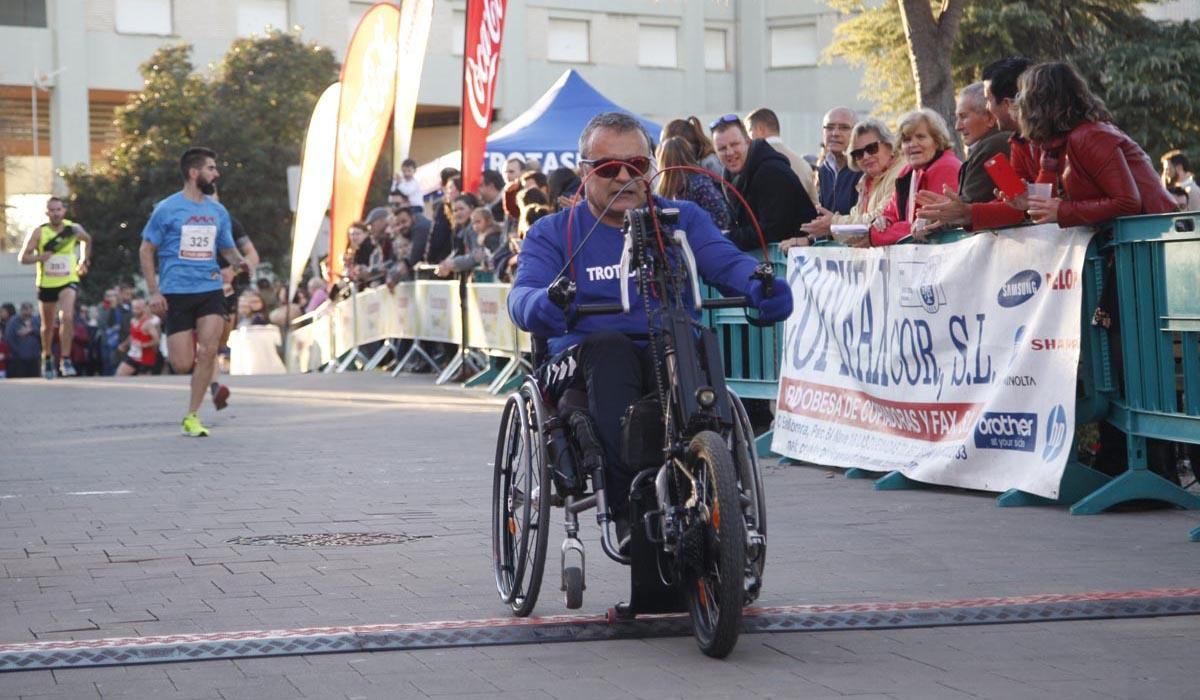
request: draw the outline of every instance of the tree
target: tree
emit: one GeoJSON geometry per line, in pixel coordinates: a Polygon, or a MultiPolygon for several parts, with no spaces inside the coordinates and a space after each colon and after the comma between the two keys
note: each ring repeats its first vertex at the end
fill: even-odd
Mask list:
{"type": "MultiPolygon", "coordinates": [[[[1063,60],[1073,62],[1088,79],[1092,88],[1106,100],[1118,123],[1151,153],[1200,142],[1200,81],[1194,80],[1195,66],[1200,65],[1200,27],[1195,23],[1156,23],[1143,16],[1137,0],[975,0],[965,5],[950,55],[954,85],[961,87],[979,79],[982,67],[1003,56],[1023,55],[1034,60],[1063,60]]],[[[900,2],[924,4],[924,0],[896,0],[874,5],[861,0],[831,0],[831,4],[848,16],[835,31],[835,40],[826,54],[830,58],[839,57],[865,69],[864,94],[873,95],[883,116],[894,116],[918,104],[915,83],[911,76],[895,68],[899,61],[908,59],[900,2]]]]}
{"type": "Polygon", "coordinates": [[[942,0],[937,17],[929,0],[899,0],[899,9],[902,20],[913,80],[921,107],[931,108],[943,116],[949,125],[953,123],[955,111],[955,89],[952,72],[951,54],[966,0],[942,0]]]}
{"type": "Polygon", "coordinates": [[[180,189],[179,156],[188,145],[204,144],[218,151],[222,202],[243,223],[264,258],[283,270],[289,248],[291,220],[286,191],[286,166],[298,163],[308,118],[321,92],[338,77],[338,65],[330,50],[301,42],[295,35],[275,31],[264,37],[237,40],[209,79],[195,74],[189,45],[162,47],[140,67],[145,87],[118,111],[119,144],[91,169],[79,166],[63,174],[71,192],[71,215],[85,225],[97,240],[95,259],[83,289],[87,298],[96,299],[104,288],[121,279],[133,279],[139,272],[137,257],[140,234],[156,202],[180,189]]]}

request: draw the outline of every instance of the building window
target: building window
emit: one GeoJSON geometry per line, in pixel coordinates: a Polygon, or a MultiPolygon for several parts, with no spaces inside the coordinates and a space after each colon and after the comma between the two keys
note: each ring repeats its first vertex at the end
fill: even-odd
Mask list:
{"type": "Polygon", "coordinates": [[[818,65],[819,55],[815,24],[796,25],[776,27],[769,30],[770,68],[776,68],[818,65]]]}
{"type": "Polygon", "coordinates": [[[46,0],[5,0],[0,3],[0,25],[9,26],[40,27],[47,27],[47,19],[46,0]]]}
{"type": "Polygon", "coordinates": [[[237,7],[237,32],[240,38],[262,33],[271,28],[276,29],[286,29],[288,25],[288,15],[287,0],[241,0],[237,7]]]}
{"type": "Polygon", "coordinates": [[[353,0],[349,3],[347,18],[348,26],[347,43],[352,38],[357,27],[362,18],[373,5],[373,2],[364,2],[353,0]]]}
{"type": "Polygon", "coordinates": [[[132,34],[171,35],[173,30],[171,0],[116,0],[115,11],[115,30],[119,33],[132,34]]]}
{"type": "Polygon", "coordinates": [[[452,16],[451,50],[453,55],[462,56],[464,51],[465,41],[465,29],[466,17],[465,12],[459,11],[453,11],[452,16]]]}
{"type": "Polygon", "coordinates": [[[727,46],[727,32],[722,29],[705,29],[704,46],[705,69],[711,71],[727,71],[729,68],[727,46]]]}
{"type": "Polygon", "coordinates": [[[638,30],[639,51],[638,56],[638,65],[648,67],[673,68],[678,67],[677,40],[677,29],[672,26],[641,24],[638,30]]]}
{"type": "Polygon", "coordinates": [[[590,59],[589,32],[589,22],[585,20],[575,20],[552,18],[549,22],[547,36],[547,60],[576,63],[587,63],[590,59]]]}

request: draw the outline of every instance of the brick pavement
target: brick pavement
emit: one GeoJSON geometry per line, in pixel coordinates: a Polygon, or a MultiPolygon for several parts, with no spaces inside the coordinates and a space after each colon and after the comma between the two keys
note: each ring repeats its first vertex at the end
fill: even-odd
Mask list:
{"type": "MultiPolygon", "coordinates": [[[[488,524],[490,467],[499,403],[474,392],[432,387],[426,378],[345,375],[237,378],[231,409],[209,417],[215,436],[191,441],[176,435],[185,385],[176,378],[0,382],[0,641],[6,642],[493,617],[504,614],[491,581],[488,524]],[[367,531],[400,532],[421,538],[396,545],[314,548],[229,544],[233,537],[367,531]]],[[[1138,697],[1195,697],[1182,656],[1200,634],[1200,618],[744,637],[730,663],[708,662],[684,639],[212,662],[0,675],[0,696],[117,697],[572,697],[727,697],[733,693],[782,697],[1138,697]]],[[[772,467],[767,472],[771,534],[764,605],[936,599],[1195,585],[1200,564],[1186,537],[1196,515],[1157,510],[1073,519],[1060,509],[999,509],[989,496],[946,490],[875,493],[867,482],[845,480],[819,469],[772,467]]],[[[591,556],[583,613],[599,613],[624,594],[626,571],[602,558],[590,518],[584,536],[591,556]]],[[[564,613],[550,570],[538,613],[564,613]]]]}

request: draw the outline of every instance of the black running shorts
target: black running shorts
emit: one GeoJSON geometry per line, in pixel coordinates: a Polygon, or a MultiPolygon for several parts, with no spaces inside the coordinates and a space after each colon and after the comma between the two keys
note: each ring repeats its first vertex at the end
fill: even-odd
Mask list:
{"type": "Polygon", "coordinates": [[[37,297],[40,302],[53,303],[57,302],[62,291],[66,289],[77,290],[78,286],[75,282],[58,287],[52,288],[46,288],[38,287],[37,292],[37,297]]]}
{"type": "Polygon", "coordinates": [[[224,292],[218,289],[213,291],[189,294],[163,294],[168,304],[165,328],[168,336],[181,332],[195,329],[197,319],[211,314],[226,318],[224,292]]]}

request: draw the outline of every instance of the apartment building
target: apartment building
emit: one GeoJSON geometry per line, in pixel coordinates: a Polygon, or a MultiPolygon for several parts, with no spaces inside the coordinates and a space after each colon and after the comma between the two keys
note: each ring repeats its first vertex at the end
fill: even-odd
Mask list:
{"type": "MultiPolygon", "coordinates": [[[[780,114],[785,138],[798,150],[815,150],[821,115],[830,104],[867,105],[859,97],[859,73],[843,64],[821,62],[839,17],[820,0],[509,0],[496,102],[497,126],[523,111],[568,68],[574,68],[616,103],[660,122],[681,115],[711,116],[768,105],[780,114]]],[[[357,21],[373,3],[353,0],[5,0],[0,3],[0,199],[6,204],[8,226],[21,229],[40,218],[46,193],[62,191],[52,174],[56,168],[96,160],[114,143],[113,111],[142,86],[137,67],[162,44],[184,42],[194,45],[194,63],[201,68],[219,60],[233,40],[273,28],[290,28],[341,56],[357,21]]],[[[413,157],[425,160],[456,147],[466,0],[437,0],[420,93],[413,157]]]]}

